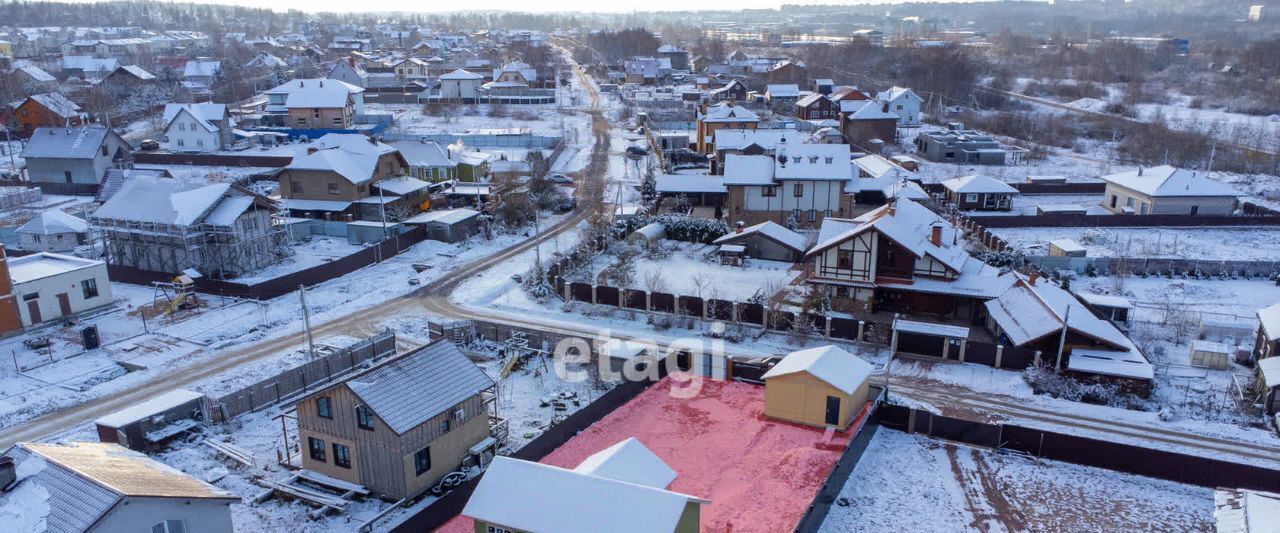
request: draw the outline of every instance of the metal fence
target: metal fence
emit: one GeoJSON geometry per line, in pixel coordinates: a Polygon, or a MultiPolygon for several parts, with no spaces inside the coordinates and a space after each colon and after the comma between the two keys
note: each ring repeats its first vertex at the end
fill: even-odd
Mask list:
{"type": "Polygon", "coordinates": [[[1280,272],[1280,262],[1274,261],[1211,260],[1168,258],[1140,258],[1036,256],[1026,256],[1026,260],[1047,272],[1066,270],[1082,273],[1094,272],[1103,275],[1123,274],[1136,275],[1201,276],[1271,277],[1280,272]]]}
{"type": "Polygon", "coordinates": [[[459,142],[468,147],[495,147],[552,149],[561,143],[562,137],[556,136],[536,135],[523,133],[503,134],[490,133],[486,134],[466,134],[444,133],[422,134],[392,133],[385,133],[379,136],[382,141],[387,142],[399,141],[426,142],[432,142],[444,145],[451,145],[459,142]]]}
{"type": "Polygon", "coordinates": [[[333,353],[284,371],[234,392],[210,401],[209,415],[212,422],[222,422],[240,415],[292,399],[296,395],[322,387],[369,361],[374,361],[396,353],[396,336],[391,332],[387,331],[333,353]]]}
{"type": "Polygon", "coordinates": [[[1220,227],[1243,226],[1269,226],[1280,225],[1280,216],[1260,213],[1256,215],[1199,215],[1123,214],[1097,215],[1052,213],[1037,215],[967,215],[967,219],[988,228],[1051,227],[1220,227]]]}
{"type": "Polygon", "coordinates": [[[202,166],[257,167],[281,168],[290,164],[293,158],[289,156],[273,156],[257,154],[247,151],[246,153],[228,154],[195,154],[160,152],[137,152],[133,155],[135,164],[191,165],[202,166]]]}
{"type": "Polygon", "coordinates": [[[875,397],[859,426],[853,429],[854,435],[831,470],[794,529],[795,533],[816,533],[821,527],[830,509],[868,447],[879,426],[878,413],[883,397],[883,390],[873,386],[869,395],[875,397]]]}
{"type": "Polygon", "coordinates": [[[949,417],[903,406],[886,404],[880,407],[880,423],[889,428],[983,447],[1018,451],[1038,457],[1212,488],[1224,486],[1269,491],[1280,491],[1280,471],[1252,465],[1121,443],[1006,424],[992,424],[949,417]]]}

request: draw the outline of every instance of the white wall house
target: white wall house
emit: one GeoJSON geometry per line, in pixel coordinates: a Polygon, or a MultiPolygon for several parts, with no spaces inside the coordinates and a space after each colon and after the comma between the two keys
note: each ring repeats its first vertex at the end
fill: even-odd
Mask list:
{"type": "Polygon", "coordinates": [[[776,146],[774,156],[728,155],[725,163],[724,184],[727,190],[727,215],[731,221],[752,224],[769,221],[784,225],[815,226],[828,216],[847,216],[859,187],[854,177],[849,146],[844,144],[801,144],[780,142],[776,146]]]}
{"type": "Polygon", "coordinates": [[[887,91],[880,92],[877,96],[878,101],[889,104],[888,111],[899,116],[899,126],[917,126],[921,124],[921,108],[924,101],[912,89],[894,86],[887,91]]]}
{"type": "Polygon", "coordinates": [[[447,100],[460,100],[465,101],[477,98],[484,76],[462,69],[457,70],[440,76],[440,98],[447,100]]]}
{"type": "Polygon", "coordinates": [[[24,327],[75,314],[112,303],[113,298],[105,262],[58,254],[42,252],[26,256],[8,259],[9,268],[21,320],[24,327]]]}
{"type": "Polygon", "coordinates": [[[232,141],[231,121],[225,104],[201,103],[192,104],[167,104],[164,113],[165,129],[163,147],[167,150],[178,152],[193,152],[204,153],[225,150],[232,141]]]}

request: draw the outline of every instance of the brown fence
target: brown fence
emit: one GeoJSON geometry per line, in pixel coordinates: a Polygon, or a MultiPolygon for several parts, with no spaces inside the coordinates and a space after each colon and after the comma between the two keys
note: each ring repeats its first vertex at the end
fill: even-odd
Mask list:
{"type": "Polygon", "coordinates": [[[1093,272],[1104,275],[1119,274],[1146,275],[1187,276],[1193,277],[1210,276],[1271,277],[1280,272],[1280,262],[1274,261],[1220,260],[1195,259],[1130,257],[1126,258],[1099,257],[1026,256],[1026,260],[1046,272],[1069,270],[1079,273],[1093,272]]]}
{"type": "Polygon", "coordinates": [[[357,368],[367,361],[377,360],[396,353],[396,336],[389,331],[381,333],[336,352],[289,369],[219,398],[210,400],[210,419],[214,422],[222,422],[243,414],[293,399],[298,395],[332,383],[335,377],[340,377],[357,368]]]}
{"type": "Polygon", "coordinates": [[[151,164],[205,166],[254,167],[264,167],[281,168],[289,165],[293,158],[289,156],[272,156],[249,153],[237,154],[196,154],[161,152],[144,152],[140,151],[133,154],[135,164],[151,164]]]}
{"type": "Polygon", "coordinates": [[[992,424],[948,417],[902,406],[885,404],[880,409],[880,423],[886,427],[989,448],[1019,451],[1039,457],[1212,488],[1224,486],[1269,491],[1280,491],[1280,472],[1258,466],[1048,431],[1005,424],[992,424]]]}
{"type": "MultiPolygon", "coordinates": [[[[196,280],[196,289],[203,293],[254,299],[269,299],[296,291],[300,285],[311,286],[337,278],[399,254],[427,238],[426,226],[415,226],[407,232],[365,248],[353,254],[325,263],[253,284],[244,284],[231,281],[203,278],[196,280]]],[[[170,281],[174,274],[143,270],[121,265],[108,265],[109,277],[112,281],[145,285],[158,281],[170,281]]]]}
{"type": "Polygon", "coordinates": [[[1054,213],[1039,215],[989,215],[967,215],[967,219],[988,228],[1051,227],[1219,227],[1242,226],[1269,226],[1280,225],[1280,216],[1265,214],[1250,216],[1224,215],[1167,215],[1153,214],[1143,215],[1135,214],[1089,215],[1054,213]]]}

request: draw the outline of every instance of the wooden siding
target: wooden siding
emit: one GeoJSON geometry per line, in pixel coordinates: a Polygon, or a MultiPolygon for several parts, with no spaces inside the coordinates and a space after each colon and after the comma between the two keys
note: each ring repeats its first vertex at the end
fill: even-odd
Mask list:
{"type": "Polygon", "coordinates": [[[867,399],[867,385],[864,381],[852,394],[846,394],[808,373],[798,373],[774,377],[766,380],[765,416],[817,427],[825,427],[826,399],[829,395],[841,399],[838,429],[846,429],[867,399]]]}

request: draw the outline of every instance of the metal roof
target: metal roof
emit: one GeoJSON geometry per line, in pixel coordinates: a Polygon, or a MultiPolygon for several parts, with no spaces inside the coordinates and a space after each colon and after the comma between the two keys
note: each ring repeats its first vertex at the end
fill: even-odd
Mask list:
{"type": "Polygon", "coordinates": [[[91,126],[72,128],[50,127],[37,128],[30,138],[21,155],[25,158],[37,158],[41,157],[67,159],[91,159],[95,157],[99,148],[103,145],[109,135],[114,135],[111,131],[103,127],[91,126]]]}
{"type": "Polygon", "coordinates": [[[360,400],[399,435],[418,426],[431,418],[494,385],[494,381],[469,359],[450,341],[438,341],[432,344],[383,363],[346,381],[346,385],[360,400]]]}
{"type": "MultiPolygon", "coordinates": [[[[6,455],[13,458],[19,471],[28,473],[27,477],[20,479],[20,484],[12,489],[9,494],[31,489],[26,488],[26,484],[43,489],[48,495],[49,508],[45,520],[47,531],[53,533],[79,533],[87,530],[119,502],[122,496],[109,489],[56,464],[51,465],[41,457],[20,444],[10,449],[6,455]]],[[[0,507],[4,507],[5,501],[0,498],[0,507]]],[[[23,512],[34,512],[36,509],[24,509],[23,512]]]]}
{"type": "Polygon", "coordinates": [[[239,500],[234,495],[150,458],[143,454],[123,447],[117,444],[81,442],[67,445],[34,443],[22,444],[26,449],[57,465],[123,496],[138,497],[207,498],[239,500]]]}

